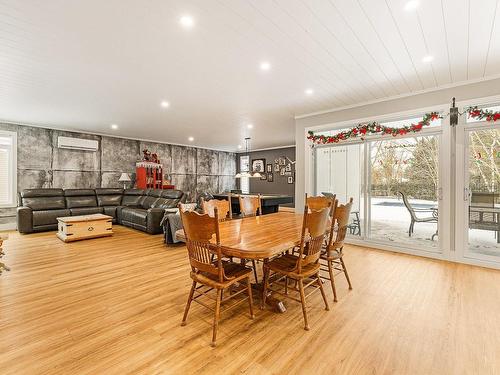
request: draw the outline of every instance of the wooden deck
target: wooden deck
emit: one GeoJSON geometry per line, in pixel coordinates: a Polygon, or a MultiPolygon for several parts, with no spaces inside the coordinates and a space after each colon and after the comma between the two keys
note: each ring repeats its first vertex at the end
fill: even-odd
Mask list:
{"type": "MultiPolygon", "coordinates": [[[[114,226],[115,236],[65,244],[52,232],[21,236],[13,231],[3,245],[6,254],[3,261],[13,269],[0,275],[0,374],[7,374],[228,374],[233,373],[264,374],[500,374],[500,271],[351,246],[347,247],[345,257],[355,289],[349,292],[342,277],[338,278],[339,303],[330,303],[331,311],[324,311],[319,293],[309,299],[310,332],[303,331],[301,305],[287,302],[288,310],[284,315],[256,309],[256,320],[249,320],[245,303],[222,316],[216,349],[210,347],[212,314],[198,305],[192,305],[186,328],[179,326],[191,283],[186,249],[182,245],[165,248],[161,235],[153,236],[120,226],[114,226]]],[[[332,299],[331,290],[327,287],[327,296],[332,299]]]]}

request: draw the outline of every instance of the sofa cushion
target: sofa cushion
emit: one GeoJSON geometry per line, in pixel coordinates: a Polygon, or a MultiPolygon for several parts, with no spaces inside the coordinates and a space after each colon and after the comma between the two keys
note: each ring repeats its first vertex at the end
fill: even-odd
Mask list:
{"type": "Polygon", "coordinates": [[[101,207],[81,207],[77,208],[70,208],[71,216],[88,215],[92,214],[103,213],[103,208],[101,207]]]}
{"type": "Polygon", "coordinates": [[[147,209],[151,208],[154,204],[159,198],[158,198],[154,196],[145,196],[141,199],[140,203],[140,207],[144,208],[142,209],[147,209]]]}
{"type": "Polygon", "coordinates": [[[22,198],[37,197],[61,196],[63,196],[63,189],[55,188],[45,188],[43,189],[24,189],[20,194],[22,198]]]}
{"type": "Polygon", "coordinates": [[[122,221],[126,221],[138,224],[145,226],[147,222],[147,210],[139,208],[136,208],[126,207],[122,209],[121,215],[121,219],[122,221]]]}
{"type": "Polygon", "coordinates": [[[144,190],[140,189],[125,189],[121,204],[125,206],[139,206],[144,194],[144,190]]]}
{"type": "Polygon", "coordinates": [[[97,196],[102,195],[123,195],[124,190],[120,188],[96,188],[95,191],[97,196]]]}
{"type": "Polygon", "coordinates": [[[184,195],[183,191],[174,189],[167,189],[163,190],[161,197],[171,199],[178,199],[180,200],[183,196],[184,195]]]}
{"type": "Polygon", "coordinates": [[[54,209],[49,210],[45,210],[33,211],[33,227],[44,225],[57,224],[57,217],[65,217],[70,216],[70,209],[60,209],[58,210],[54,209]]]}
{"type": "Polygon", "coordinates": [[[103,214],[110,216],[112,216],[115,220],[117,217],[117,206],[104,206],[103,209],[103,214]]]}
{"type": "Polygon", "coordinates": [[[162,196],[163,192],[163,190],[159,189],[149,189],[146,195],[158,198],[162,196]]]}
{"type": "Polygon", "coordinates": [[[22,197],[22,205],[26,207],[30,207],[34,211],[45,210],[58,209],[62,209],[66,208],[64,197],[62,196],[51,196],[29,197],[22,197]]]}
{"type": "Polygon", "coordinates": [[[66,196],[66,202],[67,208],[93,207],[97,207],[97,203],[95,195],[89,195],[85,196],[66,196]]]}
{"type": "Polygon", "coordinates": [[[97,199],[99,207],[100,206],[117,206],[121,205],[122,200],[122,196],[121,194],[119,195],[97,195],[97,199]]]}
{"type": "Polygon", "coordinates": [[[65,189],[64,192],[64,194],[66,197],[71,196],[95,196],[95,194],[96,194],[94,189],[65,189]]]}

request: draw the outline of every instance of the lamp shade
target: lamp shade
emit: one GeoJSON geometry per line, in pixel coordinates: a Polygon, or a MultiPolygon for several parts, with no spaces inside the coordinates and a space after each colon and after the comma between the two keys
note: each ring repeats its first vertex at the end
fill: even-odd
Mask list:
{"type": "Polygon", "coordinates": [[[131,179],[128,173],[121,173],[121,176],[120,176],[118,181],[123,182],[130,182],[131,180],[131,179]]]}

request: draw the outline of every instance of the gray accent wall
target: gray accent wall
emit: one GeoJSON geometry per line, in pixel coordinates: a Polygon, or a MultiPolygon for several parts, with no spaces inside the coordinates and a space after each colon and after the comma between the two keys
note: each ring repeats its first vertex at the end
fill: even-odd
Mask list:
{"type": "MultiPolygon", "coordinates": [[[[258,151],[250,152],[250,169],[252,164],[252,159],[266,159],[266,169],[268,164],[273,164],[273,182],[256,178],[250,178],[250,193],[277,194],[289,195],[295,198],[295,165],[292,165],[292,174],[294,178],[294,184],[288,184],[287,177],[289,176],[281,176],[278,172],[274,172],[274,161],[279,158],[288,157],[291,161],[295,161],[295,147],[290,147],[286,148],[282,148],[258,151]]],[[[294,204],[288,204],[284,206],[294,207],[294,204]]],[[[238,156],[238,170],[240,164],[238,156]]],[[[289,163],[287,159],[286,163],[289,163]]]]}
{"type": "MultiPolygon", "coordinates": [[[[142,156],[142,150],[146,148],[157,153],[163,165],[165,178],[178,188],[186,193],[188,201],[194,201],[199,193],[207,191],[213,193],[236,188],[235,176],[236,172],[236,154],[192,147],[150,142],[113,137],[62,131],[45,128],[0,123],[0,130],[17,131],[17,179],[18,191],[28,188],[84,188],[107,187],[124,187],[118,180],[122,172],[128,173],[135,179],[135,164],[142,156]],[[99,150],[94,152],[56,148],[58,136],[74,137],[97,140],[99,144],[99,150]]],[[[16,208],[0,208],[0,225],[15,222],[16,208]]]]}

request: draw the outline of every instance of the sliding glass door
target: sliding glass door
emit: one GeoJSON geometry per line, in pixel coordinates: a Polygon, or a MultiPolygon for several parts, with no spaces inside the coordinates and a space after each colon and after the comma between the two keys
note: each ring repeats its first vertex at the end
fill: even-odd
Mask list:
{"type": "MultiPolygon", "coordinates": [[[[314,147],[314,195],[320,195],[326,192],[335,194],[341,205],[353,197],[353,207],[350,219],[348,234],[351,238],[411,251],[441,252],[441,240],[439,234],[440,208],[442,195],[441,180],[441,124],[439,120],[416,136],[409,135],[394,137],[387,135],[378,135],[314,147]]],[[[404,121],[385,123],[386,126],[399,127],[401,123],[416,122],[420,119],[411,118],[404,121]]],[[[335,134],[335,130],[324,134],[326,136],[335,134]]]]}
{"type": "Polygon", "coordinates": [[[500,262],[500,125],[494,125],[484,122],[464,124],[459,131],[460,139],[463,144],[463,152],[457,160],[458,176],[463,178],[464,186],[458,192],[457,200],[463,203],[457,205],[458,230],[457,234],[457,247],[464,257],[485,261],[500,262]]]}
{"type": "Polygon", "coordinates": [[[354,144],[331,146],[316,147],[315,152],[315,194],[331,193],[335,194],[340,204],[345,204],[352,196],[353,200],[353,205],[349,227],[348,235],[361,236],[363,231],[362,228],[362,210],[364,198],[361,192],[361,188],[363,183],[363,153],[364,145],[361,143],[352,143],[354,144]]]}
{"type": "Polygon", "coordinates": [[[435,252],[439,248],[438,233],[439,205],[438,192],[440,188],[439,167],[439,154],[440,135],[427,135],[423,136],[391,139],[382,139],[369,142],[369,234],[368,238],[375,241],[389,242],[400,246],[424,248],[435,252]]]}

